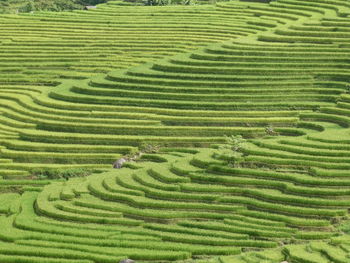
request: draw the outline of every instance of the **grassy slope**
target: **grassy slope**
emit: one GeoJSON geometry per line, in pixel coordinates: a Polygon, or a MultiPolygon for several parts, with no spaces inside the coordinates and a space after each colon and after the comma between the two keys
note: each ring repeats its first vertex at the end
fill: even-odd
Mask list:
{"type": "Polygon", "coordinates": [[[324,43],[334,38],[334,43],[340,43],[344,40],[326,26],[323,35],[299,38],[296,40],[314,44],[302,45],[280,44],[267,45],[270,41],[291,42],[288,31],[298,30],[303,34],[311,30],[304,21],[318,21],[323,17],[337,16],[325,7],[318,9],[308,7],[298,11],[283,4],[265,5],[235,2],[216,6],[186,7],[153,7],[125,8],[111,3],[91,12],[58,13],[46,13],[16,17],[10,16],[3,18],[5,39],[1,45],[4,53],[3,76],[3,112],[0,119],[4,148],[1,156],[4,160],[3,170],[12,169],[21,176],[37,166],[53,167],[69,165],[102,167],[111,163],[120,154],[131,151],[145,141],[174,145],[208,145],[215,142],[222,142],[224,134],[242,134],[248,137],[263,135],[266,126],[273,125],[283,134],[300,134],[296,127],[300,118],[322,106],[329,109],[333,107],[340,94],[346,90],[346,82],[332,80],[334,74],[346,74],[346,62],[340,57],[347,54],[347,49],[324,43]],[[150,62],[126,70],[110,71],[113,67],[126,67],[146,60],[150,62]],[[164,59],[159,59],[182,51],[191,52],[164,59]],[[61,85],[53,87],[44,85],[61,81],[61,85]],[[300,64],[307,53],[310,62],[300,64]],[[271,52],[275,45],[279,45],[279,52],[271,52]],[[95,75],[100,70],[111,72],[101,75],[95,75]],[[327,61],[330,53],[334,53],[332,61],[327,61]],[[287,10],[286,14],[278,14],[283,8],[287,10]],[[84,79],[92,74],[97,76],[84,79]]]}
{"type": "MultiPolygon", "coordinates": [[[[162,118],[163,123],[186,122],[180,113],[192,114],[176,103],[179,99],[183,102],[198,90],[182,94],[183,98],[171,97],[177,87],[188,91],[188,85],[209,90],[204,84],[193,86],[192,82],[205,79],[221,88],[225,81],[213,80],[213,72],[224,78],[241,77],[236,86],[247,84],[244,91],[253,90],[248,101],[239,97],[229,99],[235,103],[226,105],[230,111],[215,111],[215,103],[222,103],[223,98],[216,93],[208,98],[199,98],[198,107],[203,100],[212,111],[197,111],[203,114],[216,114],[216,122],[228,122],[217,117],[225,118],[236,107],[241,107],[240,114],[247,118],[242,109],[254,109],[253,116],[266,118],[271,109],[278,110],[283,119],[283,126],[290,126],[295,116],[299,118],[296,125],[303,136],[294,138],[281,136],[251,141],[244,146],[245,159],[240,168],[229,168],[213,157],[217,150],[203,149],[198,154],[174,151],[156,158],[164,163],[145,163],[141,169],[113,172],[46,186],[38,195],[31,187],[23,196],[4,196],[3,212],[12,216],[0,218],[7,227],[0,237],[4,241],[0,254],[4,262],[22,262],[21,255],[27,255],[27,262],[38,262],[38,255],[48,262],[60,257],[68,262],[114,262],[120,258],[148,259],[152,261],[183,259],[193,256],[240,253],[240,249],[264,248],[297,242],[302,244],[287,246],[280,251],[208,259],[204,262],[258,262],[268,255],[271,263],[283,259],[286,254],[290,262],[347,262],[348,237],[335,237],[341,234],[337,229],[338,222],[346,218],[349,199],[348,162],[349,150],[348,97],[345,93],[348,77],[346,57],[349,45],[346,28],[349,23],[347,4],[339,1],[280,1],[269,6],[252,4],[249,11],[277,22],[277,28],[191,52],[190,56],[184,55],[156,61],[152,64],[128,70],[128,74],[117,72],[109,73],[107,78],[97,78],[82,87],[71,81],[49,91],[59,110],[68,105],[71,98],[87,111],[97,107],[100,113],[112,114],[114,101],[121,102],[120,98],[102,96],[108,92],[114,92],[117,85],[127,86],[124,79],[129,78],[128,83],[142,83],[144,91],[163,90],[178,108],[166,110],[182,118],[162,118]],[[253,87],[263,87],[265,95],[276,81],[284,85],[273,89],[262,98],[253,87]],[[297,109],[297,115],[284,116],[291,107],[297,109]],[[306,88],[297,88],[296,79],[300,80],[300,86],[310,85],[306,88]],[[277,12],[283,7],[288,11],[281,14],[277,12]],[[96,100],[87,102],[89,94],[96,100]],[[303,243],[315,239],[323,242],[303,243]],[[277,75],[283,79],[273,80],[277,75]],[[98,98],[102,105],[95,103],[98,98]],[[99,241],[103,236],[106,242],[99,241]]],[[[47,138],[46,131],[67,144],[80,137],[90,141],[88,125],[67,125],[67,120],[40,121],[41,131],[23,131],[27,139],[47,138]],[[51,132],[58,127],[62,131],[81,134],[72,140],[67,134],[51,132]]],[[[115,140],[119,137],[109,137],[108,133],[116,134],[118,125],[94,127],[96,138],[115,140]]],[[[236,3],[219,4],[219,9],[230,13],[238,8],[236,3]]],[[[154,123],[142,124],[140,131],[147,134],[154,123]]],[[[283,134],[295,132],[295,128],[274,128],[283,134]]],[[[142,114],[155,109],[143,104],[142,114]]],[[[129,112],[137,109],[128,99],[129,112]]],[[[153,98],[153,103],[163,104],[162,98],[153,98]]],[[[206,115],[197,122],[213,121],[206,115]]],[[[216,133],[226,131],[216,123],[216,133]]],[[[30,146],[42,147],[46,145],[28,142],[30,146]]],[[[208,133],[212,130],[202,126],[199,130],[208,133]]],[[[19,147],[19,140],[14,140],[11,147],[19,147]]],[[[196,132],[191,126],[185,133],[196,132]]],[[[123,132],[132,133],[132,128],[127,131],[124,124],[123,132]]],[[[142,96],[135,93],[127,98],[142,96]]],[[[164,109],[161,115],[170,116],[164,109]]],[[[181,134],[181,129],[171,130],[181,134]]],[[[135,138],[128,144],[135,145],[135,138]]],[[[160,120],[148,116],[148,120],[160,120]]],[[[143,91],[142,97],[150,96],[143,91]]],[[[247,132],[252,126],[241,130],[247,132]]],[[[23,156],[34,157],[25,152],[23,156]]],[[[89,117],[90,123],[97,122],[89,117]]],[[[145,119],[143,114],[138,121],[145,119]]]]}
{"type": "Polygon", "coordinates": [[[283,172],[275,169],[243,168],[228,168],[226,162],[222,160],[229,152],[223,149],[175,149],[167,148],[158,154],[143,155],[143,161],[117,172],[112,170],[108,172],[62,182],[51,183],[43,188],[28,188],[23,195],[6,194],[1,196],[2,215],[0,221],[4,227],[0,232],[1,241],[0,258],[6,260],[14,259],[22,263],[21,256],[27,256],[27,262],[37,262],[38,257],[48,262],[54,258],[71,262],[79,259],[88,262],[114,262],[127,257],[141,261],[160,262],[197,258],[199,262],[254,262],[258,259],[270,259],[270,263],[287,258],[291,263],[303,257],[304,262],[327,262],[325,255],[337,262],[346,262],[349,240],[335,227],[347,214],[346,209],[349,205],[347,180],[322,179],[293,171],[283,172]],[[241,253],[241,251],[269,249],[265,252],[241,253]]]}
{"type": "MultiPolygon", "coordinates": [[[[323,119],[347,125],[346,117],[337,116],[336,102],[347,88],[343,75],[347,75],[346,62],[342,57],[348,55],[348,48],[342,43],[347,39],[340,36],[346,33],[334,32],[332,27],[317,25],[322,17],[333,17],[337,14],[322,7],[296,11],[290,7],[284,16],[278,13],[283,7],[278,6],[253,5],[248,12],[244,8],[247,3],[235,2],[231,4],[221,4],[216,7],[166,7],[152,8],[146,7],[138,9],[138,19],[123,19],[131,13],[136,13],[135,9],[123,8],[110,4],[92,12],[76,13],[76,17],[68,19],[72,14],[46,14],[31,16],[23,16],[23,25],[29,19],[34,29],[28,35],[38,37],[26,39],[24,35],[3,44],[3,50],[13,52],[5,54],[14,64],[3,64],[4,71],[17,72],[4,75],[3,114],[1,118],[4,148],[1,156],[4,160],[3,169],[21,170],[26,167],[21,175],[36,166],[108,166],[118,155],[132,150],[144,141],[180,145],[206,145],[222,141],[225,134],[243,134],[248,137],[264,134],[265,126],[272,125],[283,134],[298,134],[303,131],[294,127],[311,124],[299,123],[300,117],[306,120],[323,119]],[[126,70],[115,71],[81,80],[108,65],[106,72],[115,65],[121,67],[124,60],[128,63],[140,63],[140,59],[152,61],[126,70]],[[65,28],[50,28],[53,35],[47,35],[47,28],[42,34],[37,25],[39,19],[44,20],[53,27],[60,21],[65,24],[65,28]],[[40,81],[55,82],[57,76],[79,79],[62,81],[61,85],[53,87],[39,86],[40,81]],[[44,45],[48,50],[40,50],[36,59],[28,62],[28,56],[38,49],[38,45],[44,45]],[[160,60],[156,58],[192,48],[191,52],[160,60]],[[73,34],[70,29],[78,26],[77,22],[88,23],[80,33],[73,34]],[[316,26],[324,32],[305,37],[289,36],[290,34],[303,35],[313,31],[316,26]],[[197,48],[210,42],[224,41],[234,36],[238,40],[197,48]],[[103,57],[101,53],[115,49],[123,54],[103,57]],[[181,23],[190,23],[186,28],[173,23],[183,16],[181,23]],[[101,28],[91,30],[92,16],[101,28]],[[158,30],[162,32],[163,49],[155,39],[159,38],[158,30]],[[142,34],[141,30],[155,27],[153,33],[142,34]],[[311,113],[319,108],[332,114],[311,113]],[[308,45],[288,44],[292,41],[304,42],[308,45]],[[126,32],[123,26],[127,21],[131,27],[126,32]],[[119,15],[111,20],[104,20],[115,13],[119,15]],[[87,53],[101,46],[97,53],[87,53]],[[306,23],[314,20],[316,25],[311,26],[306,23]],[[240,22],[228,23],[235,17],[240,22]],[[59,37],[65,40],[54,42],[55,37],[59,37]],[[121,46],[113,47],[116,39],[121,46]],[[19,49],[24,53],[22,58],[18,53],[19,49]],[[116,26],[109,31],[111,22],[116,26]],[[52,54],[58,51],[57,57],[53,58],[52,54]],[[196,20],[192,15],[196,9],[196,20]],[[140,23],[152,19],[148,24],[140,23]],[[272,51],[278,45],[278,51],[272,51]]],[[[11,19],[5,32],[13,27],[11,19]]]]}
{"type": "MultiPolygon", "coordinates": [[[[212,42],[223,41],[263,29],[263,27],[243,23],[252,15],[236,14],[240,22],[236,24],[228,22],[233,19],[224,12],[212,6],[190,7],[157,7],[123,8],[111,3],[91,12],[55,13],[3,17],[4,26],[2,48],[3,59],[8,61],[2,65],[2,71],[9,74],[2,74],[3,106],[3,114],[1,123],[3,142],[8,152],[2,156],[5,160],[12,159],[15,164],[5,163],[2,169],[22,170],[25,162],[27,168],[38,166],[55,166],[59,163],[66,164],[88,165],[109,164],[120,154],[133,149],[129,146],[137,146],[149,136],[141,137],[141,132],[136,136],[118,138],[114,125],[119,123],[128,124],[132,130],[138,131],[137,125],[147,126],[151,129],[157,129],[159,125],[164,126],[166,134],[167,125],[162,124],[160,118],[167,120],[167,111],[172,115],[188,115],[190,111],[177,110],[173,111],[166,106],[142,108],[134,107],[120,107],[74,104],[53,98],[57,92],[61,93],[70,88],[73,83],[83,84],[91,82],[82,79],[100,72],[109,71],[116,67],[127,67],[133,64],[139,64],[143,61],[154,61],[162,57],[197,48],[212,42]],[[68,141],[63,138],[48,138],[44,129],[44,137],[37,139],[24,139],[28,136],[40,135],[39,120],[49,121],[58,119],[70,123],[89,123],[97,128],[96,123],[110,125],[113,130],[108,144],[115,144],[113,147],[101,144],[101,140],[107,142],[108,135],[99,136],[96,130],[96,140],[87,138],[83,134],[77,135],[80,139],[66,137],[63,129],[55,127],[56,135],[63,135],[68,141]],[[52,88],[46,85],[61,82],[63,78],[74,78],[78,81],[69,80],[60,86],[52,88]],[[161,44],[155,40],[160,39],[159,32],[162,33],[161,44]],[[61,144],[57,144],[58,140],[63,140],[61,144]],[[184,29],[183,24],[188,24],[184,29]]],[[[227,112],[217,112],[218,116],[224,117],[219,124],[235,114],[227,112]]],[[[200,111],[194,115],[206,117],[215,113],[212,111],[200,111]]],[[[196,139],[190,136],[185,140],[190,143],[196,140],[201,143],[201,138],[196,139]]],[[[124,134],[128,136],[128,132],[119,131],[124,134]]],[[[290,115],[283,112],[279,115],[290,115]]],[[[98,76],[95,82],[102,78],[98,76]]],[[[204,120],[199,118],[196,122],[204,120]]],[[[76,137],[72,132],[70,136],[76,137]]]]}

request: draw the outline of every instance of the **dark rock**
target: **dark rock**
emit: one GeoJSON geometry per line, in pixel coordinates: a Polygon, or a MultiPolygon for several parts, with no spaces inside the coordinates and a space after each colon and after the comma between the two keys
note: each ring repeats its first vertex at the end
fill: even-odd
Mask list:
{"type": "Polygon", "coordinates": [[[85,6],[84,9],[86,10],[95,9],[98,7],[96,6],[85,6]]]}
{"type": "Polygon", "coordinates": [[[269,3],[273,1],[276,1],[274,0],[241,0],[239,1],[252,2],[256,2],[265,3],[269,3]]]}
{"type": "Polygon", "coordinates": [[[137,263],[133,260],[129,259],[124,259],[126,260],[122,260],[118,263],[137,263]]]}
{"type": "Polygon", "coordinates": [[[113,168],[118,169],[122,168],[123,164],[126,162],[126,159],[122,158],[120,159],[119,159],[115,162],[113,164],[113,168]]]}

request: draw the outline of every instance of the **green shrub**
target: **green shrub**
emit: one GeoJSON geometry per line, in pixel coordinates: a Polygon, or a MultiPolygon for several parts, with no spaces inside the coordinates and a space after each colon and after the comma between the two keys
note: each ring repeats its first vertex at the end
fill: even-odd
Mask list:
{"type": "Polygon", "coordinates": [[[40,168],[38,169],[33,169],[31,172],[32,175],[36,176],[40,179],[64,179],[68,180],[70,178],[75,177],[79,177],[91,175],[91,174],[95,171],[91,169],[77,168],[65,168],[67,169],[61,168],[54,169],[46,168],[40,168]]]}

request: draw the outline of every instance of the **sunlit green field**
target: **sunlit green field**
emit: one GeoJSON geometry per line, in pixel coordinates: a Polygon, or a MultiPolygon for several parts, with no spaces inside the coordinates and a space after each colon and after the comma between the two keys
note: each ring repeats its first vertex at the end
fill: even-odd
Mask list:
{"type": "Polygon", "coordinates": [[[350,207],[350,83],[350,2],[341,0],[279,0],[268,3],[244,2],[239,0],[208,5],[180,6],[123,6],[113,1],[88,11],[44,12],[0,16],[0,262],[114,263],[129,257],[137,262],[278,263],[286,260],[290,263],[350,263],[350,227],[348,211],[350,207]],[[136,162],[128,162],[121,170],[111,169],[113,161],[125,156],[133,156],[140,151],[144,153],[136,162]]]}

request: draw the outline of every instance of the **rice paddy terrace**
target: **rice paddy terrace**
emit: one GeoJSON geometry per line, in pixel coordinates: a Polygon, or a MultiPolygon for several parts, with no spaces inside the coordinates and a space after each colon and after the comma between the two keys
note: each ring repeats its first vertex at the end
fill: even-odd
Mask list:
{"type": "Polygon", "coordinates": [[[0,85],[1,89],[0,142],[0,184],[8,193],[0,194],[0,262],[116,262],[130,257],[140,262],[165,262],[169,261],[227,263],[280,262],[286,259],[290,262],[324,263],[329,262],[350,262],[350,238],[340,230],[339,225],[347,220],[350,203],[350,128],[349,64],[350,58],[350,2],[337,0],[278,0],[268,4],[236,1],[201,6],[141,7],[123,7],[113,1],[90,12],[45,13],[1,16],[0,85]],[[62,181],[31,180],[32,170],[39,167],[48,168],[81,167],[105,169],[104,173],[62,181]],[[141,162],[131,163],[119,171],[107,169],[118,156],[134,152],[145,142],[164,146],[158,154],[144,154],[141,162]],[[242,143],[239,158],[228,149],[220,146],[225,142],[224,135],[242,135],[248,140],[242,143]],[[23,186],[20,193],[8,192],[9,186],[23,186]]]}
{"type": "MultiPolygon", "coordinates": [[[[100,164],[110,164],[117,156],[130,151],[147,137],[158,138],[158,134],[149,135],[154,130],[160,129],[164,132],[175,127],[166,123],[167,116],[175,118],[182,112],[187,115],[181,108],[175,107],[173,113],[165,101],[161,100],[162,105],[148,105],[144,107],[135,100],[143,94],[134,95],[125,93],[132,90],[132,85],[117,96],[128,100],[118,106],[108,104],[98,105],[81,103],[77,104],[52,97],[60,96],[53,87],[64,78],[70,79],[62,85],[62,92],[71,85],[86,83],[86,87],[90,87],[90,79],[83,79],[101,72],[110,72],[114,67],[121,68],[140,63],[145,60],[149,61],[202,46],[212,42],[219,42],[256,32],[265,27],[243,23],[253,14],[233,14],[217,10],[213,6],[185,7],[143,7],[139,9],[123,7],[110,3],[90,12],[53,13],[3,17],[2,24],[2,74],[2,98],[3,104],[1,120],[2,135],[8,144],[4,150],[19,157],[2,156],[5,160],[10,159],[17,163],[24,163],[27,168],[39,163],[100,164]],[[39,138],[25,139],[21,132],[42,131],[47,134],[55,134],[39,127],[39,120],[59,120],[68,124],[80,123],[94,126],[111,125],[113,142],[108,141],[108,135],[95,131],[89,139],[84,140],[84,134],[80,132],[70,134],[81,138],[80,142],[73,138],[68,138],[67,142],[58,143],[59,138],[44,142],[46,136],[39,138]],[[136,131],[142,127],[146,130],[136,136],[129,132],[120,130],[118,135],[118,125],[136,131]],[[67,105],[61,109],[61,102],[67,105]]],[[[12,167],[18,171],[24,169],[16,164],[12,167]]],[[[145,103],[152,93],[145,92],[145,103]]],[[[64,131],[51,127],[65,137],[64,131]]],[[[232,115],[231,113],[218,113],[224,117],[232,115]]],[[[180,127],[185,133],[188,127],[180,127]]],[[[192,137],[186,139],[192,144],[192,137]]],[[[100,75],[96,81],[104,79],[100,75]]],[[[9,170],[11,163],[4,169],[9,170]]],[[[158,96],[168,95],[164,92],[158,96]]],[[[213,112],[208,112],[204,118],[213,112]]],[[[162,136],[166,141],[168,136],[162,136]]]]}

